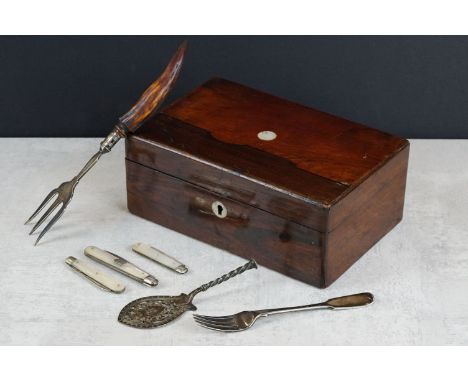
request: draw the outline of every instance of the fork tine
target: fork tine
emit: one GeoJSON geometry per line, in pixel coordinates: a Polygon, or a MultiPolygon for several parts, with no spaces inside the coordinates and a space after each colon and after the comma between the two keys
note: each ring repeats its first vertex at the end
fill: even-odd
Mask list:
{"type": "Polygon", "coordinates": [[[222,326],[214,324],[209,324],[202,322],[199,321],[195,319],[195,322],[200,326],[209,329],[221,331],[238,331],[243,330],[236,325],[226,326],[222,326]]]}
{"type": "Polygon", "coordinates": [[[38,237],[34,245],[36,246],[41,239],[53,225],[57,222],[64,212],[68,204],[64,204],[56,214],[49,222],[46,226],[41,232],[38,237]]]}
{"type": "Polygon", "coordinates": [[[195,314],[192,316],[195,316],[203,319],[214,320],[218,320],[223,321],[227,319],[233,319],[234,317],[234,315],[218,316],[208,316],[195,314]]]}
{"type": "Polygon", "coordinates": [[[59,199],[56,199],[49,208],[41,217],[34,226],[30,232],[29,235],[33,234],[37,229],[50,215],[58,206],[61,203],[59,199]]]}
{"type": "Polygon", "coordinates": [[[233,332],[240,331],[243,329],[237,328],[227,328],[229,329],[223,328],[218,328],[203,324],[199,323],[196,324],[200,326],[201,327],[206,328],[212,330],[223,332],[233,332]]]}
{"type": "Polygon", "coordinates": [[[233,316],[228,317],[230,318],[223,319],[221,320],[216,317],[201,316],[197,315],[193,315],[195,319],[201,321],[201,322],[210,323],[222,325],[228,325],[235,324],[235,321],[233,316]]]}
{"type": "Polygon", "coordinates": [[[206,324],[221,326],[228,327],[226,326],[230,326],[237,325],[234,319],[233,319],[222,321],[208,319],[197,317],[194,316],[194,319],[198,322],[206,324]]]}
{"type": "Polygon", "coordinates": [[[47,204],[56,193],[58,193],[58,188],[54,189],[47,195],[43,201],[36,210],[29,218],[24,224],[26,225],[30,223],[38,214],[47,204]]]}

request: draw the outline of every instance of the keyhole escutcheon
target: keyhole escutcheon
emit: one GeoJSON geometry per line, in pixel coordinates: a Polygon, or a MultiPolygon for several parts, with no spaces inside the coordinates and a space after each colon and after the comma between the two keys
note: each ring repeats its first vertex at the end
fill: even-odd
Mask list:
{"type": "Polygon", "coordinates": [[[215,215],[220,218],[223,218],[227,216],[227,210],[225,206],[220,202],[218,201],[216,201],[212,203],[212,210],[215,215]]]}

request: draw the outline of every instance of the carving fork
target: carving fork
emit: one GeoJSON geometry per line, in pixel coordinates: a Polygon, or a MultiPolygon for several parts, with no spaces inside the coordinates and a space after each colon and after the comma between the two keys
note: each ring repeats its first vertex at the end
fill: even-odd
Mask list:
{"type": "Polygon", "coordinates": [[[113,147],[119,140],[136,131],[147,118],[152,115],[171,89],[179,74],[187,45],[184,41],[178,49],[160,77],[148,87],[133,107],[124,115],[119,118],[117,123],[111,132],[100,144],[99,151],[93,155],[78,174],[70,180],[61,184],[50,192],[32,215],[24,224],[30,223],[45,207],[55,195],[56,199],[40,218],[31,230],[30,235],[34,233],[43,222],[61,205],[61,207],[55,215],[51,219],[39,235],[34,245],[36,245],[41,239],[59,219],[72,199],[75,188],[81,179],[98,161],[103,154],[110,152],[113,147]]]}

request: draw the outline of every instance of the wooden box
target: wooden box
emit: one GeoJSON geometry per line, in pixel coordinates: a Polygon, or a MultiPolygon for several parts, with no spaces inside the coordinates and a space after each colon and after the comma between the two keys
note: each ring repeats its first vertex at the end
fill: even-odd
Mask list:
{"type": "Polygon", "coordinates": [[[185,97],[177,101],[158,114],[126,140],[126,157],[128,208],[134,214],[246,258],[255,258],[259,264],[318,287],[327,287],[332,283],[402,219],[409,148],[407,140],[221,79],[212,79],[185,97]]]}

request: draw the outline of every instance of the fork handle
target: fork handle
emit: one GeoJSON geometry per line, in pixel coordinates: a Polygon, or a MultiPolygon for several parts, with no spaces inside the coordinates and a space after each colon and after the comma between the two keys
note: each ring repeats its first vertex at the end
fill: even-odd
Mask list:
{"type": "Polygon", "coordinates": [[[187,45],[186,41],[184,41],[173,56],[163,72],[158,79],[153,82],[144,92],[133,107],[125,114],[121,116],[111,132],[104,139],[100,144],[100,153],[108,153],[121,138],[125,138],[128,134],[136,131],[156,110],[163,101],[168,93],[172,88],[179,75],[187,45]]]}
{"type": "Polygon", "coordinates": [[[329,299],[326,303],[329,308],[334,309],[343,309],[364,306],[372,303],[374,299],[374,296],[368,292],[361,293],[329,299]]]}
{"type": "Polygon", "coordinates": [[[293,307],[289,307],[268,309],[260,310],[256,311],[256,313],[266,317],[266,316],[274,314],[291,312],[298,311],[312,310],[321,309],[342,309],[353,308],[367,305],[373,303],[373,294],[366,292],[362,293],[344,296],[333,298],[321,303],[297,306],[293,307]]]}
{"type": "Polygon", "coordinates": [[[122,128],[126,131],[135,132],[148,117],[151,116],[164,99],[173,86],[179,74],[187,46],[186,40],[179,47],[160,77],[149,86],[141,96],[133,107],[125,114],[119,118],[118,126],[122,128]]]}

